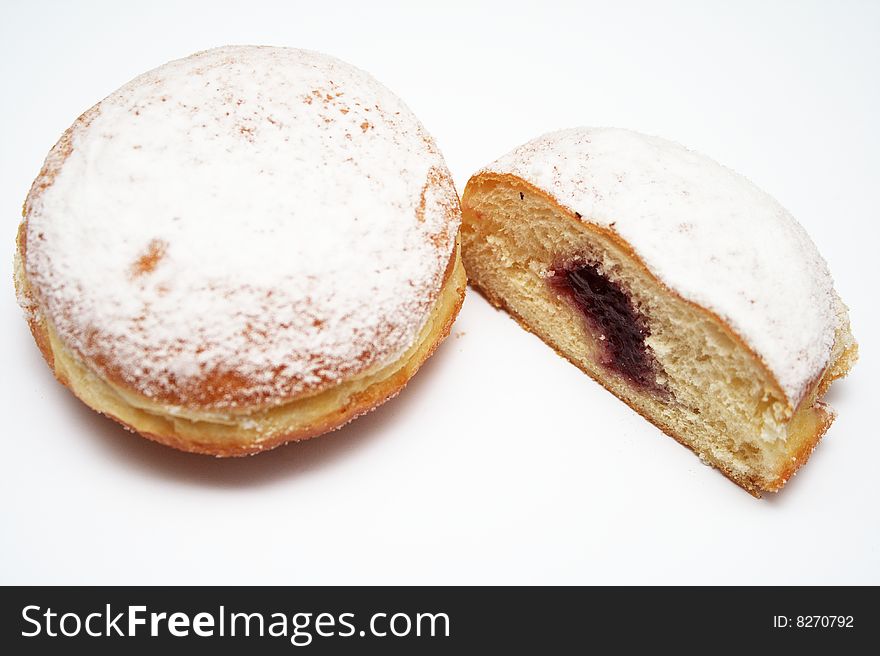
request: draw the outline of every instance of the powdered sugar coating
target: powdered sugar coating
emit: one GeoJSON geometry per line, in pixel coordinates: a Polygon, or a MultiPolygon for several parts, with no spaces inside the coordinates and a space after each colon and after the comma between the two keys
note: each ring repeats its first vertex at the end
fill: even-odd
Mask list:
{"type": "Polygon", "coordinates": [[[486,171],[513,174],[550,193],[560,204],[581,215],[582,220],[613,230],[629,243],[654,275],[684,298],[717,313],[761,357],[782,388],[790,404],[795,407],[829,362],[838,323],[837,299],[827,265],[806,232],[780,204],[741,175],[676,143],[621,129],[575,128],[547,134],[519,147],[487,167],[486,171]]]}
{"type": "Polygon", "coordinates": [[[151,398],[189,406],[225,408],[275,403],[331,387],[344,379],[392,362],[413,344],[439,293],[460,221],[457,195],[442,157],[430,136],[401,100],[366,73],[329,56],[296,49],[240,46],[215,49],[164,65],[133,80],[84,115],[52,151],[26,202],[27,237],[26,272],[39,304],[67,345],[93,368],[151,398]]]}

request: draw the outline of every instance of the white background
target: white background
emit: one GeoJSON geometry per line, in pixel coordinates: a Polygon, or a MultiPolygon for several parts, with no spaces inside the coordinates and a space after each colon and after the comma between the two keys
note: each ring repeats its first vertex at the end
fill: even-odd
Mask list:
{"type": "Polygon", "coordinates": [[[880,583],[879,442],[876,429],[878,204],[880,161],[880,4],[869,2],[524,3],[496,3],[160,3],[4,2],[0,25],[0,212],[7,255],[2,260],[2,439],[0,583],[880,583]],[[306,47],[334,54],[371,72],[405,99],[439,141],[460,191],[472,171],[544,131],[575,125],[616,125],[672,138],[734,167],[774,195],[806,226],[830,265],[863,349],[855,372],[828,395],[841,414],[805,469],[778,495],[756,501],[644,420],[476,295],[470,293],[451,337],[397,399],[337,433],[245,460],[220,460],[175,452],[132,435],[87,409],[52,379],[15,304],[11,269],[14,235],[23,199],[48,149],[78,114],[134,76],[171,59],[230,42],[306,47]]]}

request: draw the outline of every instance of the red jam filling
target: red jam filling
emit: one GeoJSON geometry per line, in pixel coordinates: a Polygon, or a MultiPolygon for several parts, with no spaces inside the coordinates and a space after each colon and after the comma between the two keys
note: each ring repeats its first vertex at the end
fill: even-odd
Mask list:
{"type": "Polygon", "coordinates": [[[645,342],[650,333],[645,319],[633,304],[630,295],[620,286],[604,276],[595,264],[578,264],[558,269],[550,279],[551,286],[569,299],[583,314],[590,331],[601,344],[601,365],[620,375],[638,387],[658,390],[662,389],[656,381],[656,373],[659,366],[652,352],[645,342]]]}

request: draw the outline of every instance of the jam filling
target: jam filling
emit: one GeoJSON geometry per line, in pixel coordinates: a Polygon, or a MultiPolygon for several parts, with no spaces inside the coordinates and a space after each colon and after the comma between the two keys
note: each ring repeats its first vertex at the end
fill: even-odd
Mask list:
{"type": "Polygon", "coordinates": [[[645,340],[650,334],[647,323],[642,315],[635,307],[629,294],[619,285],[611,281],[600,272],[598,266],[591,264],[576,264],[556,270],[550,281],[553,287],[571,300],[584,316],[590,330],[601,344],[601,364],[639,387],[657,390],[664,389],[656,382],[656,373],[659,366],[645,340]]]}

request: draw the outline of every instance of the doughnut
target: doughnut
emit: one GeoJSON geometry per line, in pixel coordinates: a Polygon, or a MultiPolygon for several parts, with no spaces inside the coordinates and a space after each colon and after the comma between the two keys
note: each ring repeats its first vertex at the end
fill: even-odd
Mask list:
{"type": "Polygon", "coordinates": [[[677,144],[625,130],[577,128],[547,134],[517,148],[472,176],[462,197],[462,250],[471,286],[651,422],[755,496],[780,489],[809,456],[835,415],[820,399],[832,381],[846,374],[857,358],[857,345],[851,334],[847,309],[835,292],[827,266],[804,230],[780,204],[737,173],[677,144]]]}
{"type": "Polygon", "coordinates": [[[53,147],[26,200],[16,246],[15,287],[35,341],[56,377],[87,405],[145,437],[182,450],[222,456],[248,455],[335,429],[397,394],[448,334],[461,305],[466,284],[459,247],[460,205],[450,174],[434,140],[402,101],[368,74],[331,56],[292,48],[226,46],[165,64],[132,80],[80,116],[53,147]]]}

